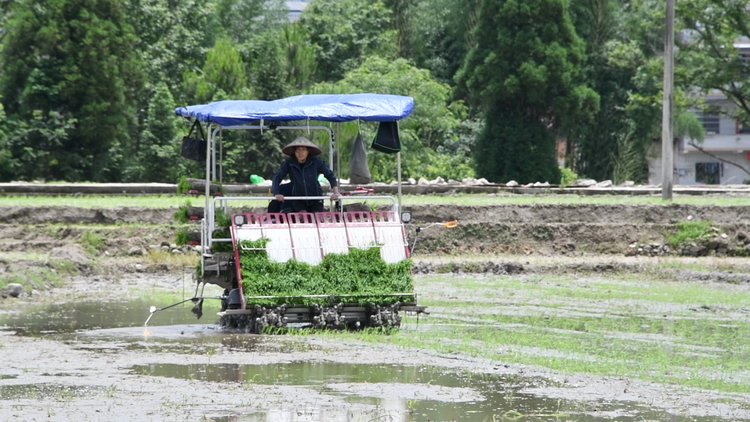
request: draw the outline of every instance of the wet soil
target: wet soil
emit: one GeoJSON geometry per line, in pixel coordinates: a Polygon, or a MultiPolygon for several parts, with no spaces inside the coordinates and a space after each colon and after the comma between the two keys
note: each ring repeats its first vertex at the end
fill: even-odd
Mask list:
{"type": "MultiPolygon", "coordinates": [[[[64,287],[38,292],[35,297],[4,302],[0,310],[0,347],[3,365],[0,369],[0,413],[7,421],[183,421],[305,421],[309,420],[480,421],[496,419],[597,421],[604,420],[738,421],[750,420],[750,395],[722,393],[621,378],[558,373],[541,367],[508,363],[463,355],[389,345],[389,336],[382,334],[382,342],[370,343],[313,334],[278,336],[255,335],[221,330],[212,321],[212,305],[207,303],[203,320],[197,322],[189,312],[189,305],[155,313],[148,327],[144,327],[149,305],[168,305],[157,293],[184,294],[184,280],[173,275],[136,274],[118,278],[74,278],[64,287]],[[107,289],[92,289],[93,284],[107,284],[107,289]]],[[[435,301],[455,294],[446,283],[426,283],[417,276],[417,286],[422,297],[435,301]]],[[[437,329],[427,316],[418,321],[410,319],[400,329],[407,335],[437,329]]],[[[604,316],[618,304],[602,302],[595,305],[604,316]]],[[[731,285],[740,294],[748,294],[748,285],[731,285]]],[[[437,314],[451,314],[444,309],[434,309],[437,314]]],[[[476,301],[492,300],[483,296],[476,301]]]]}
{"type": "MultiPolygon", "coordinates": [[[[525,420],[750,420],[750,396],[680,388],[629,379],[557,373],[542,368],[392,346],[386,337],[376,345],[312,335],[271,337],[219,331],[212,322],[175,318],[157,312],[147,337],[142,324],[148,316],[147,303],[129,304],[136,291],[170,292],[190,297],[192,285],[184,267],[198,254],[188,249],[161,258],[152,251],[174,242],[176,230],[195,226],[175,224],[172,216],[176,210],[131,208],[105,209],[4,207],[0,213],[0,275],[11,275],[42,267],[61,275],[65,286],[37,290],[30,295],[0,300],[0,352],[0,414],[3,420],[114,421],[211,420],[215,421],[288,420],[488,420],[493,416],[521,417],[525,420]],[[355,373],[369,373],[363,364],[403,371],[413,370],[431,373],[434,380],[447,373],[454,381],[437,383],[387,373],[389,381],[376,382],[339,376],[306,383],[298,379],[334,374],[346,365],[355,373]],[[110,302],[137,309],[130,319],[112,320],[113,308],[75,305],[110,302]],[[286,383],[279,374],[297,371],[306,374],[286,383]],[[104,239],[92,251],[89,232],[104,239]],[[276,368],[273,376],[257,371],[259,367],[276,368]],[[467,411],[460,416],[448,413],[457,407],[467,411]],[[496,403],[483,411],[482,402],[496,403]],[[133,247],[142,249],[142,254],[131,254],[133,247]],[[455,382],[468,375],[472,382],[455,382]]],[[[416,277],[434,273],[459,274],[476,273],[513,274],[532,277],[536,274],[633,274],[668,275],[668,279],[701,280],[746,286],[750,281],[750,264],[746,258],[718,257],[686,258],[628,257],[623,253],[631,242],[662,242],[675,222],[690,219],[711,220],[734,242],[740,233],[750,233],[750,212],[745,207],[606,205],[504,205],[477,207],[414,206],[414,227],[421,227],[414,251],[416,277]],[[456,219],[460,224],[451,230],[437,223],[456,219]]],[[[420,283],[421,297],[444,298],[452,294],[420,283]]],[[[406,323],[401,331],[422,330],[430,326],[406,323]]]]}

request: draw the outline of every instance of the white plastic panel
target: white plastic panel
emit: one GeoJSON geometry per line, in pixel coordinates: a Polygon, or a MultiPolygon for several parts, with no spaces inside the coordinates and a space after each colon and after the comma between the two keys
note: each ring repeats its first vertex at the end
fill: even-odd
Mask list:
{"type": "Polygon", "coordinates": [[[292,242],[286,215],[281,213],[261,214],[261,225],[263,229],[263,237],[269,238],[269,242],[266,248],[270,261],[285,262],[294,257],[292,247],[292,242]]]}
{"type": "Polygon", "coordinates": [[[347,254],[349,249],[346,228],[340,213],[327,212],[316,214],[320,243],[324,256],[329,253],[347,254]]]}
{"type": "Polygon", "coordinates": [[[394,213],[390,211],[377,211],[373,213],[373,224],[377,243],[381,245],[380,253],[383,260],[388,263],[395,263],[407,258],[404,233],[403,227],[396,217],[394,213]]]}
{"type": "Polygon", "coordinates": [[[253,214],[244,214],[246,219],[246,223],[240,226],[232,225],[235,242],[238,243],[242,240],[249,240],[254,241],[263,237],[260,222],[257,215],[253,214]]]}
{"type": "Polygon", "coordinates": [[[322,255],[318,230],[314,214],[310,213],[288,213],[289,227],[294,256],[298,261],[304,262],[313,265],[319,264],[322,260],[322,255]]]}
{"type": "Polygon", "coordinates": [[[370,212],[353,211],[344,213],[344,219],[348,238],[349,246],[364,249],[377,246],[375,235],[372,224],[372,217],[370,212]]]}
{"type": "Polygon", "coordinates": [[[396,214],[391,211],[378,211],[374,212],[356,211],[344,213],[289,213],[245,214],[246,222],[240,226],[232,225],[232,234],[236,242],[265,238],[269,239],[266,249],[270,260],[277,262],[285,262],[292,258],[313,265],[319,264],[327,253],[348,253],[351,247],[362,248],[379,247],[381,256],[387,263],[395,263],[408,258],[404,229],[396,214]]]}

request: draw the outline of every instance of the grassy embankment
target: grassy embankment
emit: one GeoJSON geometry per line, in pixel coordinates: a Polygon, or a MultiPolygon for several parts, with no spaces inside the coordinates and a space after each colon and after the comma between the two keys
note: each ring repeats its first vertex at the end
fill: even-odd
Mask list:
{"type": "MultiPolygon", "coordinates": [[[[730,196],[714,194],[708,195],[685,195],[675,194],[672,202],[666,202],[656,195],[577,195],[543,194],[534,195],[504,194],[463,194],[441,195],[403,195],[402,202],[404,206],[412,206],[434,204],[456,205],[535,204],[627,204],[662,205],[670,203],[692,205],[736,206],[750,205],[750,195],[742,195],[730,196]]],[[[182,206],[189,200],[194,206],[203,206],[204,196],[187,197],[178,195],[142,195],[134,196],[112,195],[47,196],[33,195],[0,195],[0,206],[24,206],[31,207],[68,206],[86,208],[112,208],[123,207],[176,208],[182,206]]],[[[364,200],[364,197],[352,197],[356,200],[364,200]]],[[[371,199],[372,204],[379,203],[371,199]]]]}
{"type": "MultiPolygon", "coordinates": [[[[656,205],[665,204],[659,196],[575,195],[542,194],[536,195],[500,194],[409,195],[403,197],[403,207],[431,204],[464,205],[516,204],[522,205],[537,204],[630,204],[656,205]]],[[[110,195],[47,196],[35,195],[0,195],[0,207],[9,206],[43,207],[60,206],[87,208],[115,208],[124,206],[175,209],[182,207],[188,202],[199,207],[203,205],[204,196],[188,197],[177,195],[136,195],[132,196],[110,195]]],[[[59,285],[65,276],[78,273],[76,265],[64,260],[50,260],[44,253],[2,252],[0,258],[12,262],[22,260],[38,262],[42,265],[33,265],[21,274],[7,273],[0,277],[0,289],[11,282],[19,282],[32,289],[39,289],[51,285],[59,285]]],[[[104,250],[104,235],[91,226],[80,224],[50,224],[48,230],[53,238],[66,227],[81,227],[85,230],[79,242],[90,257],[94,260],[100,259],[104,250]]],[[[739,195],[735,196],[715,195],[676,195],[672,203],[678,204],[728,206],[741,206],[750,205],[750,196],[739,195]]],[[[183,262],[191,257],[177,257],[167,254],[152,253],[147,258],[148,262],[164,262],[177,259],[176,265],[190,265],[183,262]]],[[[251,201],[249,205],[258,207],[259,201],[251,201]]],[[[371,201],[372,205],[385,204],[386,202],[371,201]]],[[[135,228],[134,234],[141,229],[135,228]]],[[[232,203],[239,206],[243,203],[232,203]]]]}

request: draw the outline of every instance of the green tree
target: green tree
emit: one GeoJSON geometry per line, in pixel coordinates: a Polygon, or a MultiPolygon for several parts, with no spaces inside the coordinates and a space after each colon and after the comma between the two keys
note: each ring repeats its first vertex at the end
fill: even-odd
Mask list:
{"type": "MultiPolygon", "coordinates": [[[[75,127],[76,120],[66,118],[56,111],[50,111],[45,114],[40,110],[34,110],[31,116],[24,120],[11,119],[8,139],[6,145],[8,149],[4,155],[9,156],[5,161],[7,169],[11,171],[10,178],[22,180],[50,180],[50,174],[47,162],[55,165],[61,155],[60,151],[69,141],[68,133],[75,127]]],[[[64,180],[77,181],[80,179],[62,179],[56,178],[52,180],[64,180]]]]}
{"type": "Polygon", "coordinates": [[[258,34],[245,44],[245,61],[249,70],[248,80],[253,92],[252,98],[262,100],[273,100],[285,97],[289,89],[287,72],[288,64],[284,46],[283,31],[268,31],[258,34]]]}
{"type": "Polygon", "coordinates": [[[136,180],[146,182],[155,182],[174,183],[180,177],[180,142],[181,136],[177,131],[179,119],[175,114],[175,102],[165,82],[157,86],[154,96],[149,100],[147,116],[142,137],[142,147],[138,154],[138,163],[141,171],[136,180]]]}
{"type": "Polygon", "coordinates": [[[634,43],[629,42],[624,24],[624,14],[619,0],[577,0],[570,3],[577,32],[586,43],[586,64],[584,68],[586,79],[600,97],[600,107],[591,120],[582,121],[563,134],[567,142],[566,166],[575,170],[581,176],[598,180],[613,179],[617,183],[623,182],[622,177],[640,181],[647,177],[643,170],[646,166],[645,151],[651,140],[634,136],[635,124],[629,117],[626,105],[630,100],[630,94],[636,90],[635,77],[639,67],[643,65],[646,59],[634,43]]]}
{"type": "Polygon", "coordinates": [[[412,33],[414,15],[417,4],[419,0],[382,0],[385,6],[391,10],[391,28],[396,31],[398,51],[402,57],[410,57],[412,50],[411,42],[415,37],[412,33]]]}
{"type": "MultiPolygon", "coordinates": [[[[427,70],[415,68],[404,59],[390,60],[372,55],[360,67],[347,73],[341,81],[332,84],[326,83],[317,84],[310,89],[314,93],[351,93],[368,92],[412,96],[415,104],[413,113],[399,124],[400,137],[402,144],[402,164],[404,177],[427,177],[460,178],[474,175],[468,165],[467,151],[456,145],[459,140],[459,130],[460,118],[465,115],[465,108],[462,103],[450,104],[450,87],[434,80],[427,70]],[[440,147],[446,148],[455,155],[439,156],[440,147]]],[[[374,180],[385,181],[393,180],[396,175],[395,156],[374,151],[367,157],[374,180]]],[[[340,149],[346,158],[351,150],[351,141],[360,129],[366,139],[373,139],[377,128],[375,123],[353,122],[342,125],[342,138],[346,143],[340,149]]]]}
{"type": "MultiPolygon", "coordinates": [[[[631,75],[630,88],[626,94],[618,94],[628,97],[620,104],[614,105],[615,109],[610,112],[613,119],[623,119],[604,126],[610,129],[617,128],[617,133],[607,136],[614,140],[615,145],[602,147],[609,156],[609,162],[612,167],[611,181],[618,184],[628,180],[639,182],[648,182],[648,168],[647,157],[649,150],[661,136],[663,65],[663,60],[659,57],[647,58],[634,41],[626,43],[613,43],[608,54],[608,61],[610,65],[609,74],[631,75]],[[618,111],[624,108],[624,115],[618,111]]],[[[623,77],[618,88],[611,92],[616,94],[628,86],[623,77]]],[[[612,98],[604,97],[605,106],[613,106],[612,98]]],[[[597,157],[594,148],[589,145],[589,157],[597,157]]],[[[609,177],[602,175],[600,180],[609,177]]],[[[596,168],[593,164],[589,168],[596,168]]]]}
{"type": "Polygon", "coordinates": [[[140,67],[132,48],[135,38],[126,18],[121,2],[112,0],[21,0],[12,6],[0,58],[0,66],[3,70],[0,80],[0,94],[10,119],[20,122],[29,130],[17,137],[11,153],[21,161],[22,167],[37,166],[42,169],[41,178],[58,180],[115,181],[119,179],[123,153],[127,153],[131,137],[135,131],[134,103],[142,83],[140,67]],[[34,125],[43,125],[37,129],[52,128],[54,142],[40,142],[34,125]],[[61,136],[58,129],[65,129],[61,136]]]}
{"type": "Polygon", "coordinates": [[[312,0],[303,12],[299,22],[309,36],[310,43],[315,46],[315,55],[317,64],[316,81],[335,81],[342,78],[347,71],[357,68],[364,60],[365,56],[376,55],[392,58],[397,56],[396,32],[390,29],[390,11],[381,1],[359,0],[312,0]]]}
{"type": "Polygon", "coordinates": [[[2,103],[0,103],[0,181],[5,182],[11,181],[16,174],[17,169],[16,161],[11,153],[10,132],[10,124],[5,113],[2,103]]]}
{"type": "Polygon", "coordinates": [[[482,0],[480,12],[480,21],[474,29],[478,45],[470,51],[462,68],[458,75],[458,94],[483,111],[487,122],[476,143],[475,167],[477,175],[495,181],[515,180],[522,183],[540,181],[559,182],[560,174],[555,155],[555,135],[557,130],[570,127],[582,117],[591,115],[597,109],[599,98],[595,92],[580,82],[584,56],[584,45],[574,31],[564,0],[482,0]]]}
{"type": "Polygon", "coordinates": [[[305,90],[316,73],[317,64],[315,60],[315,50],[313,46],[308,43],[308,37],[301,25],[293,24],[285,24],[283,30],[285,59],[287,79],[287,84],[302,93],[305,90]]]}
{"type": "Polygon", "coordinates": [[[476,37],[472,31],[478,20],[480,0],[465,0],[460,2],[453,0],[422,0],[417,3],[411,12],[413,16],[409,21],[410,28],[407,33],[409,52],[404,56],[413,61],[418,67],[429,69],[434,77],[441,82],[453,84],[455,75],[462,65],[465,57],[469,50],[476,46],[476,37]]]}
{"type": "Polygon", "coordinates": [[[288,10],[284,0],[214,0],[216,12],[216,25],[223,29],[223,36],[229,39],[236,44],[243,44],[256,36],[257,34],[271,30],[278,30],[287,19],[288,10]]]}
{"type": "Polygon", "coordinates": [[[676,73],[675,82],[681,84],[684,90],[698,91],[704,94],[712,91],[724,94],[737,107],[714,110],[740,121],[745,125],[750,125],[750,86],[746,83],[750,76],[750,59],[741,56],[734,43],[750,38],[747,3],[727,0],[687,0],[677,3],[675,15],[685,36],[676,38],[679,47],[675,63],[684,71],[676,73]]]}
{"type": "Polygon", "coordinates": [[[201,72],[188,71],[183,76],[183,88],[189,101],[200,104],[228,98],[238,98],[244,94],[249,94],[247,87],[247,75],[245,65],[239,53],[228,39],[220,39],[208,53],[201,72]]]}
{"type": "Polygon", "coordinates": [[[212,21],[214,17],[214,8],[210,2],[195,0],[176,1],[172,0],[140,0],[123,2],[128,21],[137,35],[132,46],[139,56],[145,73],[149,75],[148,88],[148,98],[152,96],[158,84],[164,81],[172,92],[179,92],[184,73],[200,67],[203,63],[206,53],[214,43],[216,25],[212,21]]]}

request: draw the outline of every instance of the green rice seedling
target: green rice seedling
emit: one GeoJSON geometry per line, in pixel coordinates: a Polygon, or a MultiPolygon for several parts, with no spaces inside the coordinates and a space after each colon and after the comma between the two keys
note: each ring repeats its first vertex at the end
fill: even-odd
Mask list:
{"type": "Polygon", "coordinates": [[[482,278],[434,276],[418,276],[415,288],[422,291],[419,302],[431,308],[431,316],[419,320],[431,325],[429,329],[409,330],[417,317],[405,315],[399,332],[380,340],[360,333],[335,334],[355,336],[359,341],[384,341],[399,346],[433,350],[438,353],[479,357],[497,362],[540,366],[562,373],[580,373],[647,380],[688,388],[694,387],[729,392],[750,393],[750,376],[748,372],[750,325],[743,310],[750,308],[750,293],[740,287],[730,289],[726,283],[663,282],[617,278],[543,278],[530,284],[526,277],[501,276],[482,278]],[[442,294],[449,285],[451,296],[442,294]]]}
{"type": "Polygon", "coordinates": [[[191,206],[191,201],[189,200],[184,203],[185,204],[180,205],[173,215],[176,221],[182,224],[186,224],[190,221],[189,219],[188,210],[191,206]]]}
{"type": "Polygon", "coordinates": [[[414,301],[414,297],[388,298],[393,293],[413,293],[413,282],[411,274],[411,260],[405,260],[390,265],[381,259],[379,248],[362,249],[352,248],[348,254],[327,254],[320,264],[315,266],[294,260],[281,263],[269,261],[265,248],[268,243],[267,238],[256,241],[243,241],[240,257],[244,293],[251,303],[275,305],[285,303],[313,304],[328,305],[331,300],[326,296],[356,295],[345,299],[349,303],[357,303],[363,305],[372,302],[381,304],[385,301],[414,301]],[[310,295],[321,295],[326,297],[316,298],[302,297],[310,295]],[[273,296],[273,299],[257,299],[261,296],[273,296]]]}
{"type": "Polygon", "coordinates": [[[179,230],[175,232],[175,243],[178,245],[183,245],[187,244],[190,240],[190,236],[187,230],[188,229],[179,229],[179,230]]]}

